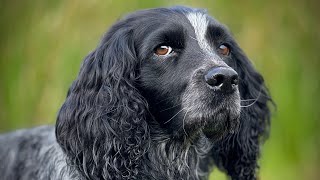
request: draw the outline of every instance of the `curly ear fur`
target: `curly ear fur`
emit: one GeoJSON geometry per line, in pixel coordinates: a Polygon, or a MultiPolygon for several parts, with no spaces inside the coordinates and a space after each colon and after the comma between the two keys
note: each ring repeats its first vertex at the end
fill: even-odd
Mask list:
{"type": "Polygon", "coordinates": [[[139,65],[134,48],[134,42],[130,35],[131,30],[123,24],[119,23],[112,27],[102,40],[99,46],[85,58],[77,78],[73,83],[69,91],[65,102],[59,112],[56,127],[56,134],[57,140],[69,159],[68,163],[80,171],[83,176],[89,179],[128,179],[138,173],[137,167],[149,141],[149,132],[145,116],[147,105],[145,101],[134,86],[137,77],[136,66],[139,65]]]}
{"type": "Polygon", "coordinates": [[[260,145],[263,138],[268,136],[270,123],[270,110],[267,103],[272,100],[264,83],[263,77],[255,70],[251,63],[237,44],[233,56],[234,61],[231,66],[238,72],[240,81],[239,87],[240,95],[242,100],[251,100],[249,101],[242,101],[242,105],[239,130],[233,134],[217,143],[213,148],[214,158],[216,163],[220,168],[225,170],[233,179],[256,179],[255,175],[258,167],[257,161],[259,157],[260,145]]]}

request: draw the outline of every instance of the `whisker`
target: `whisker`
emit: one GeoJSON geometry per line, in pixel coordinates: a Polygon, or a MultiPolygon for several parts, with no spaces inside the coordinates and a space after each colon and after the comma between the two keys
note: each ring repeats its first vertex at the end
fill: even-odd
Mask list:
{"type": "Polygon", "coordinates": [[[239,101],[243,102],[250,101],[255,101],[257,99],[246,99],[242,100],[239,101]]]}
{"type": "Polygon", "coordinates": [[[157,104],[159,104],[163,102],[172,98],[176,98],[174,97],[168,97],[166,98],[161,100],[156,103],[157,104]]]}
{"type": "Polygon", "coordinates": [[[256,99],[252,99],[242,100],[240,101],[248,101],[253,100],[253,102],[247,105],[240,105],[241,108],[244,108],[249,107],[253,105],[257,102],[260,97],[261,93],[261,88],[259,92],[259,93],[256,99]]]}
{"type": "Polygon", "coordinates": [[[188,112],[188,110],[187,110],[184,116],[183,121],[183,130],[186,135],[187,137],[188,135],[184,127],[185,119],[188,112]]]}
{"type": "Polygon", "coordinates": [[[199,41],[195,38],[189,35],[189,37],[197,41],[197,42],[199,41]]]}
{"type": "Polygon", "coordinates": [[[172,109],[182,104],[180,103],[178,104],[173,106],[162,110],[158,112],[163,112],[168,110],[171,109],[172,109]]]}
{"type": "Polygon", "coordinates": [[[241,108],[245,108],[249,107],[253,105],[257,102],[257,100],[252,103],[248,105],[240,105],[241,108]]]}
{"type": "Polygon", "coordinates": [[[178,111],[179,112],[175,114],[175,115],[165,122],[163,123],[165,124],[169,122],[181,112],[185,109],[180,109],[182,110],[178,111]]]}

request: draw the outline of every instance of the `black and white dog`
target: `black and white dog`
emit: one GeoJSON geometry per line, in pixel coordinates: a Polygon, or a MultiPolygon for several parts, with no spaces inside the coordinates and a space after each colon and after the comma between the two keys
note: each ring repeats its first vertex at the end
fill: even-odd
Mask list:
{"type": "Polygon", "coordinates": [[[96,49],[85,58],[77,78],[70,87],[67,97],[59,112],[55,127],[47,126],[13,132],[0,136],[0,179],[10,180],[53,179],[148,179],[165,180],[206,179],[214,166],[221,168],[233,179],[256,179],[261,139],[267,134],[270,121],[270,112],[267,104],[271,99],[265,86],[262,76],[258,73],[225,27],[202,10],[180,7],[149,9],[136,12],[115,23],[105,35],[96,49]]]}

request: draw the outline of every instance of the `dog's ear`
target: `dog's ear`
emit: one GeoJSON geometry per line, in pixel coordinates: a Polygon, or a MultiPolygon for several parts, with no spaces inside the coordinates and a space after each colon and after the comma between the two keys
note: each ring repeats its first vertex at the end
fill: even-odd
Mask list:
{"type": "Polygon", "coordinates": [[[123,177],[129,177],[138,173],[136,169],[139,159],[147,148],[145,147],[149,141],[149,130],[145,118],[147,105],[144,99],[135,87],[135,83],[138,75],[137,68],[139,61],[136,56],[131,29],[118,23],[104,36],[99,46],[85,58],[77,78],[69,89],[67,97],[59,112],[56,125],[56,136],[58,142],[66,154],[70,163],[78,169],[85,176],[90,179],[123,179],[123,177]]]}
{"type": "MultiPolygon", "coordinates": [[[[240,82],[239,85],[239,89],[240,93],[242,110],[241,116],[246,119],[252,119],[248,122],[252,126],[254,126],[255,136],[267,136],[269,132],[270,120],[270,108],[268,102],[272,102],[270,103],[273,104],[271,97],[267,88],[265,84],[263,76],[254,68],[251,62],[240,48],[239,46],[235,46],[236,51],[233,55],[235,60],[236,65],[236,69],[239,75],[240,82]]],[[[253,133],[251,128],[249,131],[253,133]]]]}

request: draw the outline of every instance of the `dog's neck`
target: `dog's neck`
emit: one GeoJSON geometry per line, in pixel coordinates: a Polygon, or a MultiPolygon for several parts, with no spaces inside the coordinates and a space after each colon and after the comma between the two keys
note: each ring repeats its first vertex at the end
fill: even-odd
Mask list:
{"type": "Polygon", "coordinates": [[[174,139],[168,135],[165,135],[159,131],[157,127],[158,131],[151,134],[151,141],[150,146],[144,158],[142,168],[146,169],[142,172],[149,172],[149,174],[145,174],[143,178],[162,177],[165,179],[180,179],[181,177],[185,177],[185,179],[200,179],[204,177],[208,176],[208,170],[201,169],[201,161],[205,158],[212,147],[212,143],[203,135],[199,136],[199,137],[192,140],[184,138],[184,140],[174,139]]]}

